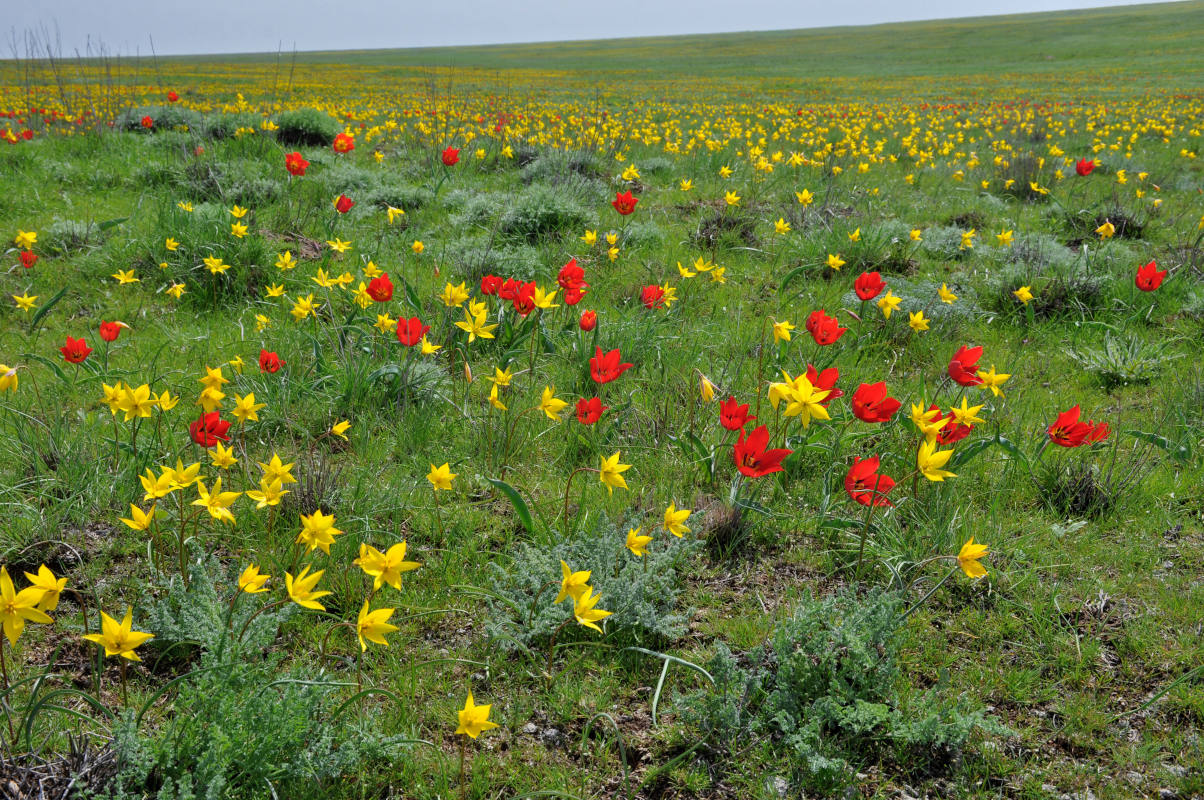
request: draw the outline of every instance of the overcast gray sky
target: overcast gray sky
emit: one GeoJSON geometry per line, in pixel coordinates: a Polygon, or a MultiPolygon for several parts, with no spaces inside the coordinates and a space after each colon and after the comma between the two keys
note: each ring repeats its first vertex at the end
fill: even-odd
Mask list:
{"type": "MultiPolygon", "coordinates": [[[[4,23],[18,34],[45,26],[53,35],[57,27],[64,53],[83,52],[88,41],[101,42],[112,52],[149,54],[152,40],[157,54],[179,54],[306,50],[364,49],[603,38],[819,27],[1133,4],[1134,0],[856,0],[607,0],[598,3],[575,0],[465,0],[437,2],[406,0],[198,0],[184,4],[176,0],[4,0],[4,23]]],[[[2,58],[12,57],[7,30],[2,58]]]]}

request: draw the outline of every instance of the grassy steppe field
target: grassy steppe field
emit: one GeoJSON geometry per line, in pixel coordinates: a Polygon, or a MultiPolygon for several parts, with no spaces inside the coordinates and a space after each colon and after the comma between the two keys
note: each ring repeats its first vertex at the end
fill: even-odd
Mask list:
{"type": "Polygon", "coordinates": [[[1204,586],[1204,370],[1203,2],[837,29],[418,50],[0,62],[0,281],[0,469],[1,775],[21,788],[73,785],[87,797],[1108,798],[1204,796],[1204,586]]]}

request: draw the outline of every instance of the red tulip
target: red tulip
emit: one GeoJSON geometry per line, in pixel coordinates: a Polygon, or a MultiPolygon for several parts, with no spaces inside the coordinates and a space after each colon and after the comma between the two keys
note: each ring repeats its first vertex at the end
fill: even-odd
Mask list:
{"type": "Polygon", "coordinates": [[[806,375],[807,380],[818,390],[827,391],[828,395],[819,404],[826,408],[831,401],[844,395],[843,391],[835,387],[839,377],[839,370],[834,367],[830,367],[818,373],[813,365],[808,364],[806,375]]]}
{"type": "Polygon", "coordinates": [[[30,251],[22,251],[20,254],[20,260],[23,267],[29,269],[35,265],[39,257],[34,253],[30,251]]]}
{"type": "Polygon", "coordinates": [[[580,287],[573,287],[565,290],[564,298],[567,306],[576,306],[586,295],[585,289],[580,287]]]}
{"type": "Polygon", "coordinates": [[[1158,271],[1156,261],[1152,260],[1138,269],[1135,278],[1135,285],[1142,291],[1149,292],[1158,289],[1168,274],[1168,271],[1158,271]]]}
{"type": "Polygon", "coordinates": [[[860,300],[865,301],[871,300],[878,296],[886,287],[886,283],[882,280],[879,272],[875,271],[871,272],[864,272],[854,280],[854,290],[860,300]]]}
{"type": "Polygon", "coordinates": [[[482,277],[481,281],[480,290],[482,295],[497,295],[503,284],[503,278],[490,274],[482,277]]]}
{"type": "Polygon", "coordinates": [[[933,422],[943,418],[947,420],[945,424],[936,434],[936,441],[942,445],[952,445],[966,438],[972,432],[972,426],[957,422],[956,417],[952,412],[943,416],[939,407],[933,403],[928,410],[937,412],[933,422]]]}
{"type": "Polygon", "coordinates": [[[534,294],[537,287],[536,282],[533,281],[521,284],[515,292],[512,304],[516,312],[524,317],[531,313],[535,308],[534,301],[534,294]]]}
{"type": "Polygon", "coordinates": [[[367,293],[375,302],[382,303],[390,301],[393,298],[394,286],[390,280],[387,273],[382,274],[370,280],[366,288],[367,293]]]}
{"type": "Polygon", "coordinates": [[[1096,423],[1092,420],[1087,423],[1092,426],[1092,431],[1087,435],[1086,440],[1089,443],[1095,443],[1106,440],[1110,434],[1110,426],[1106,423],[1096,423]]]}
{"type": "Polygon", "coordinates": [[[154,122],[151,116],[147,115],[141,119],[141,126],[145,129],[150,129],[154,127],[154,122]]]}
{"type": "Polygon", "coordinates": [[[761,477],[768,474],[783,471],[782,460],[794,451],[787,449],[773,449],[767,450],[769,435],[767,427],[763,425],[754,429],[746,439],[744,430],[740,429],[738,441],[733,448],[733,458],[739,472],[748,477],[761,477]]]}
{"type": "Polygon", "coordinates": [[[459,161],[459,149],[449,146],[443,150],[441,155],[442,163],[446,166],[453,166],[459,161]]]}
{"type": "Polygon", "coordinates": [[[285,160],[286,171],[293,176],[304,176],[310,163],[304,158],[300,152],[293,152],[286,155],[285,160]]]}
{"type": "Polygon", "coordinates": [[[334,204],[336,211],[341,214],[345,214],[356,204],[351,199],[342,194],[341,194],[335,199],[334,204]]]}
{"type": "Polygon", "coordinates": [[[111,322],[102,321],[99,326],[99,336],[106,342],[112,342],[116,340],[125,324],[117,321],[111,322]]]}
{"type": "Polygon", "coordinates": [[[983,350],[982,346],[973,347],[961,346],[949,362],[947,371],[950,378],[961,386],[972,386],[981,384],[983,380],[974,373],[978,367],[978,360],[982,357],[983,350]]]}
{"type": "Polygon", "coordinates": [[[1080,176],[1086,176],[1090,174],[1095,167],[1094,159],[1087,159],[1083,158],[1076,162],[1076,173],[1080,176]]]}
{"type": "Polygon", "coordinates": [[[871,423],[880,423],[889,421],[902,405],[897,399],[888,396],[887,388],[884,381],[873,384],[862,383],[854,393],[851,400],[852,409],[855,416],[864,422],[871,423]]]}
{"type": "Polygon", "coordinates": [[[513,301],[517,295],[517,293],[522,286],[522,282],[512,278],[508,278],[503,281],[498,290],[498,296],[503,300],[513,301]]]}
{"type": "Polygon", "coordinates": [[[411,347],[420,342],[422,338],[431,328],[423,324],[417,316],[409,319],[399,319],[397,325],[396,334],[399,342],[406,346],[411,347]]]}
{"type": "Polygon", "coordinates": [[[721,426],[727,430],[732,431],[744,428],[749,421],[757,418],[749,415],[749,404],[739,405],[733,395],[726,400],[719,403],[719,415],[721,426]]]}
{"type": "Polygon", "coordinates": [[[285,363],[281,360],[276,352],[262,349],[259,356],[259,367],[262,373],[277,373],[285,363]]]}
{"type": "Polygon", "coordinates": [[[896,485],[894,480],[888,476],[878,474],[880,460],[878,456],[863,459],[855,458],[845,478],[845,489],[851,499],[864,506],[880,507],[893,505],[885,496],[896,485]]]}
{"type": "Polygon", "coordinates": [[[614,349],[603,355],[600,347],[596,347],[596,355],[589,360],[591,375],[594,381],[600,384],[608,383],[616,379],[634,365],[630,363],[621,363],[620,349],[614,349]]]}
{"type": "Polygon", "coordinates": [[[170,103],[174,103],[178,101],[179,97],[177,93],[173,90],[172,90],[167,93],[167,98],[170,103]]]}
{"type": "Polygon", "coordinates": [[[579,327],[582,331],[589,332],[594,330],[597,324],[597,315],[595,311],[591,310],[584,311],[579,320],[579,327]]]}
{"type": "Polygon", "coordinates": [[[639,200],[633,196],[630,190],[625,193],[616,193],[616,197],[611,204],[619,214],[626,216],[634,212],[636,206],[639,200]]]}
{"type": "Polygon", "coordinates": [[[335,138],[332,146],[335,151],[341,153],[346,153],[355,149],[354,137],[345,133],[338,133],[335,138]]]}
{"type": "Polygon", "coordinates": [[[189,426],[190,436],[195,443],[205,448],[211,448],[219,441],[229,441],[228,430],[231,423],[220,418],[220,412],[215,411],[204,414],[189,426]]]}
{"type": "MultiPolygon", "coordinates": [[[[1080,446],[1086,442],[1091,435],[1095,433],[1096,427],[1092,422],[1080,421],[1080,407],[1077,405],[1058,415],[1053,424],[1049,426],[1047,432],[1050,440],[1055,444],[1062,447],[1071,448],[1080,446]]],[[[1106,438],[1109,432],[1106,424],[1101,426],[1103,430],[1102,436],[1106,438]]]]}
{"type": "Polygon", "coordinates": [[[608,407],[602,405],[599,398],[595,397],[588,400],[584,398],[579,399],[576,404],[576,415],[580,423],[587,425],[591,425],[597,422],[608,407]]]}
{"type": "Polygon", "coordinates": [[[661,286],[654,284],[643,287],[641,294],[641,301],[645,307],[650,310],[664,307],[664,299],[665,291],[661,286]]]}
{"type": "Polygon", "coordinates": [[[574,257],[560,269],[557,280],[559,284],[563,289],[567,290],[575,288],[583,288],[588,286],[584,279],[585,277],[584,269],[578,265],[577,261],[574,257]]]}
{"type": "Polygon", "coordinates": [[[840,327],[837,319],[829,316],[821,309],[811,313],[808,318],[805,327],[811,334],[816,343],[822,346],[830,345],[839,340],[848,329],[840,327]]]}
{"type": "Polygon", "coordinates": [[[93,350],[87,346],[85,338],[75,339],[67,335],[65,345],[59,349],[67,363],[81,364],[93,350]]]}

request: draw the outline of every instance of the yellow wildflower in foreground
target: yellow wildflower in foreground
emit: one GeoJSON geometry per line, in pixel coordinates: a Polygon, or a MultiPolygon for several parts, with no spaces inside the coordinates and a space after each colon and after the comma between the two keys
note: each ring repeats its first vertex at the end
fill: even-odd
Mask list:
{"type": "Polygon", "coordinates": [[[976,579],[986,576],[987,572],[978,561],[988,554],[988,546],[980,544],[975,544],[973,536],[960,549],[957,559],[959,565],[968,577],[976,579]]]}
{"type": "Polygon", "coordinates": [[[957,295],[947,288],[947,284],[943,283],[938,290],[938,295],[943,303],[950,304],[957,300],[957,295]]]}
{"type": "Polygon", "coordinates": [[[1003,396],[1002,392],[998,387],[1007,381],[1011,376],[1010,374],[997,373],[993,364],[988,371],[979,370],[976,374],[982,381],[982,386],[990,389],[994,396],[999,397],[1003,396]]]}
{"type": "Polygon", "coordinates": [[[555,397],[555,392],[554,387],[546,386],[541,396],[539,407],[551,421],[561,421],[560,413],[568,406],[567,402],[555,397]]]}
{"type": "Polygon", "coordinates": [[[19,383],[16,367],[10,367],[4,364],[0,364],[0,392],[7,391],[11,391],[15,392],[18,387],[19,383]]]}
{"type": "Polygon", "coordinates": [[[573,614],[578,623],[602,633],[602,630],[596,623],[613,613],[595,607],[601,597],[593,592],[592,587],[586,586],[584,592],[574,600],[573,614]]]}
{"type": "Polygon", "coordinates": [[[915,333],[929,330],[929,324],[930,320],[925,317],[922,310],[913,313],[909,313],[909,325],[915,333]]]}
{"type": "Polygon", "coordinates": [[[628,489],[627,485],[621,473],[629,469],[632,465],[619,463],[620,453],[616,452],[612,457],[602,458],[599,471],[601,482],[607,485],[609,494],[613,494],[613,488],[619,488],[628,489]]]}
{"type": "Polygon", "coordinates": [[[48,624],[54,621],[37,607],[43,598],[44,590],[35,586],[26,587],[17,593],[5,567],[0,566],[0,623],[11,645],[15,646],[17,640],[23,631],[26,621],[48,624]]]}
{"type": "Polygon", "coordinates": [[[839,254],[828,254],[826,261],[827,266],[835,270],[839,271],[846,263],[840,256],[839,254]]]}
{"type": "Polygon", "coordinates": [[[33,308],[38,296],[22,295],[11,294],[11,296],[19,309],[25,312],[30,312],[33,308]]]}
{"type": "Polygon", "coordinates": [[[1029,286],[1022,286],[1013,291],[1013,295],[1023,304],[1027,305],[1032,300],[1034,296],[1029,286]]]}
{"type": "Polygon", "coordinates": [[[491,710],[491,704],[481,705],[475,705],[473,696],[470,690],[463,708],[458,713],[458,726],[455,732],[456,735],[466,735],[475,740],[482,732],[498,727],[496,723],[491,722],[488,718],[491,710]]]}
{"type": "Polygon", "coordinates": [[[132,630],[132,608],[128,607],[124,617],[120,623],[102,611],[102,632],[98,634],[87,634],[83,638],[104,647],[106,657],[118,656],[133,661],[141,661],[134,650],[155,636],[152,634],[132,630]]]}
{"type": "Polygon", "coordinates": [[[290,573],[286,572],[286,590],[290,598],[300,606],[313,610],[324,611],[325,607],[316,601],[319,598],[332,593],[328,591],[315,591],[314,588],[324,573],[323,569],[309,575],[310,566],[306,565],[295,578],[290,573]]]}
{"type": "Polygon", "coordinates": [[[369,601],[365,600],[357,618],[356,631],[362,652],[367,650],[365,639],[374,643],[389,646],[384,634],[397,631],[400,627],[390,624],[388,620],[394,612],[394,608],[383,608],[373,611],[369,611],[369,601]]]}
{"type": "Polygon", "coordinates": [[[44,612],[56,610],[61,594],[67,583],[66,577],[59,578],[44,564],[40,564],[37,574],[24,573],[26,579],[30,581],[30,588],[39,590],[43,593],[41,599],[38,603],[37,609],[44,612]]]}
{"type": "Polygon", "coordinates": [[[31,250],[37,241],[37,233],[29,230],[29,232],[18,229],[17,234],[13,241],[16,246],[24,250],[31,250]]]}
{"type": "Polygon", "coordinates": [[[953,450],[938,451],[936,441],[926,441],[920,445],[917,454],[917,468],[924,477],[931,481],[939,482],[948,477],[957,477],[953,472],[943,469],[953,454],[953,450]]]}
{"type": "Polygon", "coordinates": [[[228,508],[243,492],[222,492],[222,480],[219,476],[215,480],[212,491],[208,490],[202,480],[196,482],[199,498],[193,501],[192,505],[205,508],[213,518],[228,524],[234,524],[236,520],[228,508]]]}
{"type": "Polygon", "coordinates": [[[243,570],[238,579],[238,584],[240,591],[250,594],[261,593],[267,591],[265,585],[271,576],[265,574],[261,574],[257,565],[250,565],[243,570]]]}
{"type": "Polygon", "coordinates": [[[780,321],[773,320],[772,330],[775,342],[787,341],[791,341],[791,331],[796,328],[788,321],[780,321]]]}
{"type": "Polygon", "coordinates": [[[573,572],[564,560],[560,560],[562,579],[559,592],[553,603],[558,604],[566,598],[572,598],[574,601],[583,594],[587,587],[592,572],[588,570],[573,572]]]}
{"type": "Polygon", "coordinates": [[[307,545],[307,553],[317,549],[322,549],[325,554],[330,555],[330,545],[334,543],[334,538],[344,532],[334,527],[335,515],[326,515],[319,509],[308,515],[301,515],[302,529],[298,535],[296,541],[307,545]]]}
{"type": "Polygon", "coordinates": [[[625,546],[635,555],[641,557],[647,554],[647,545],[651,542],[653,537],[640,534],[641,527],[630,528],[626,536],[625,546]]]}
{"type": "Polygon", "coordinates": [[[681,537],[691,530],[683,523],[692,515],[692,510],[686,509],[677,509],[674,503],[670,503],[664,513],[662,525],[663,529],[677,537],[681,537]]]}
{"type": "Polygon", "coordinates": [[[373,591],[379,590],[385,583],[399,591],[402,573],[414,570],[420,567],[420,562],[406,561],[407,543],[403,541],[392,546],[387,551],[382,552],[368,544],[361,544],[358,558],[353,562],[361,568],[364,573],[374,578],[373,591]]]}
{"type": "MultiPolygon", "coordinates": [[[[133,530],[138,531],[144,531],[148,529],[154,517],[155,511],[154,504],[148,512],[143,512],[139,507],[131,503],[130,505],[131,513],[131,518],[120,518],[120,521],[133,530]]],[[[145,485],[145,479],[143,481],[145,485]]]]}
{"type": "Polygon", "coordinates": [[[430,465],[430,470],[426,476],[427,480],[431,483],[434,491],[445,490],[450,490],[452,487],[452,480],[457,477],[457,473],[451,473],[449,463],[445,462],[444,465],[437,467],[433,464],[430,465]]]}

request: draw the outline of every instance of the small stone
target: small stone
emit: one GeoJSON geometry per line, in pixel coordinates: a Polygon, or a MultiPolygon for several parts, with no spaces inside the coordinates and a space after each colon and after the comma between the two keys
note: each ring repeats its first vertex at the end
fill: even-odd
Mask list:
{"type": "Polygon", "coordinates": [[[1144,781],[1144,777],[1141,773],[1134,771],[1125,772],[1125,777],[1128,782],[1134,785],[1141,785],[1144,781]]]}
{"type": "Polygon", "coordinates": [[[527,735],[535,735],[539,730],[537,725],[533,722],[529,722],[523,727],[522,732],[527,735]]]}
{"type": "Polygon", "coordinates": [[[1178,797],[1178,792],[1172,788],[1159,788],[1159,794],[1160,800],[1176,800],[1178,797]]]}
{"type": "Polygon", "coordinates": [[[554,745],[560,742],[561,737],[561,733],[557,728],[551,727],[543,729],[540,735],[541,741],[546,745],[554,745]]]}
{"type": "Polygon", "coordinates": [[[783,778],[779,776],[774,776],[766,780],[766,790],[772,794],[783,798],[787,797],[789,786],[788,782],[783,778]]]}

